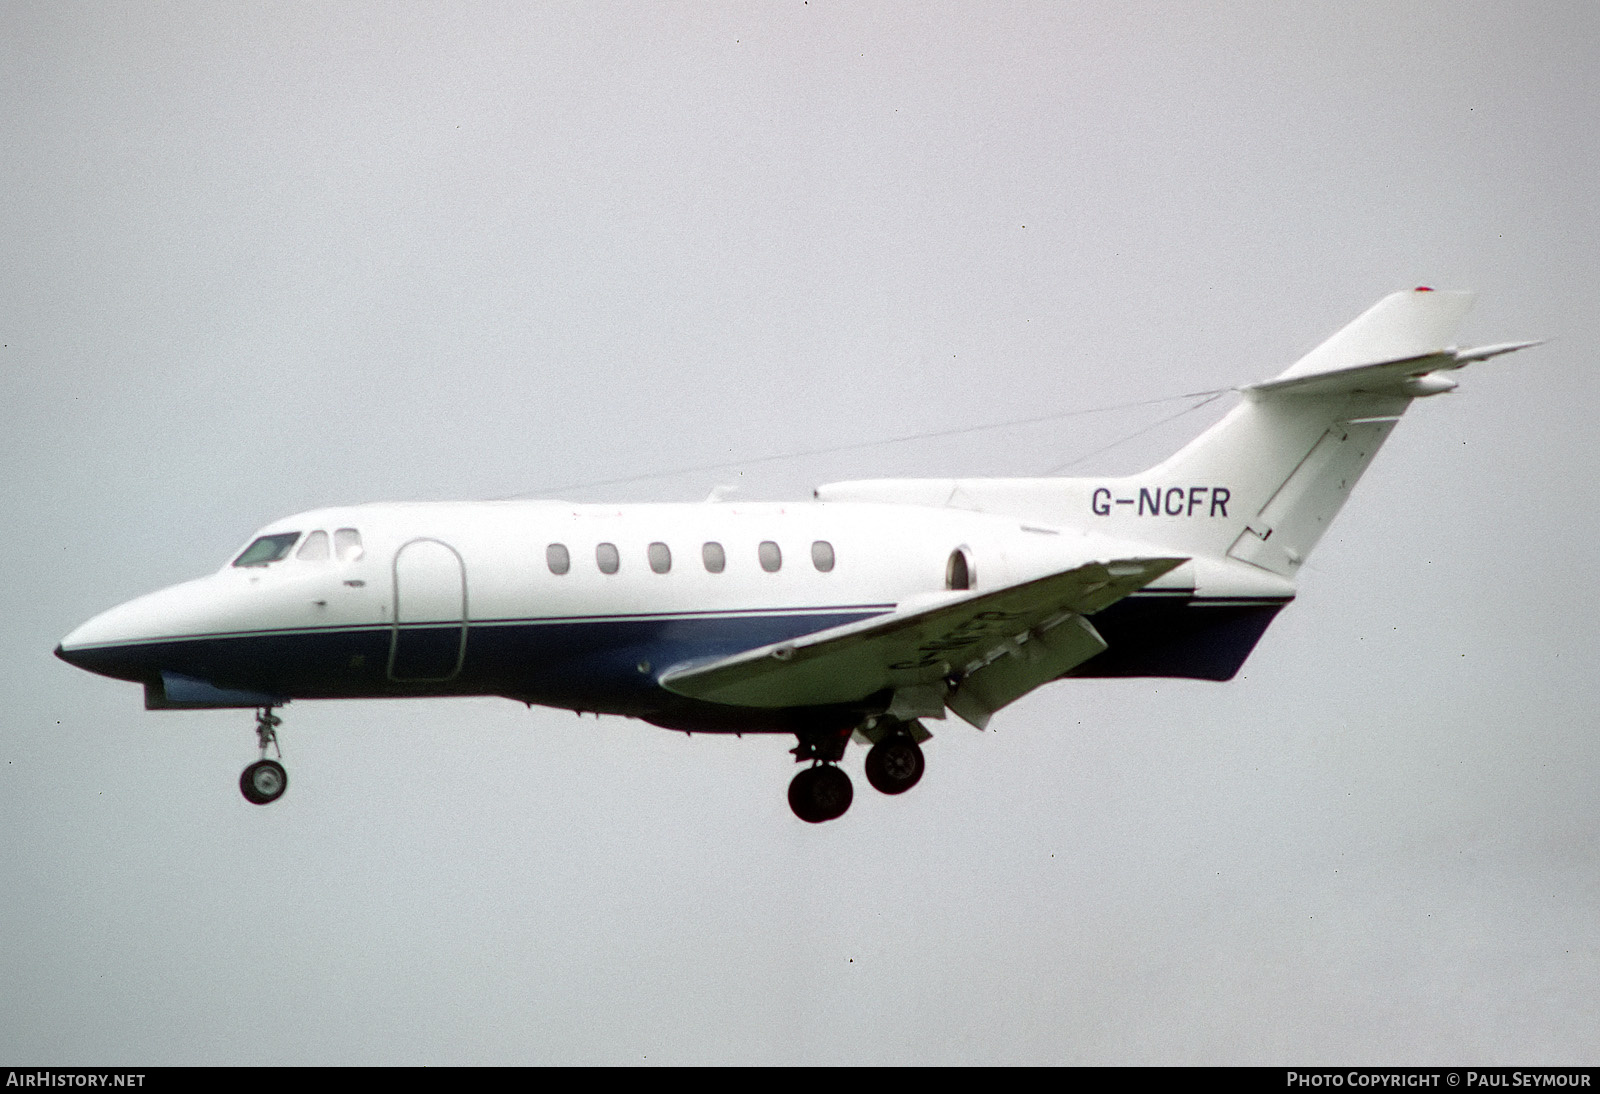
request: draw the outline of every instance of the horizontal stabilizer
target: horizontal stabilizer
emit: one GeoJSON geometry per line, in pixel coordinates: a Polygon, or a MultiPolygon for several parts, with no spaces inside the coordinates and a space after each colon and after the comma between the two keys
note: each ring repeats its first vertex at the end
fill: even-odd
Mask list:
{"type": "Polygon", "coordinates": [[[1459,369],[1468,364],[1543,344],[1541,340],[1486,345],[1461,351],[1453,348],[1415,357],[1385,361],[1292,377],[1287,374],[1279,378],[1250,385],[1241,390],[1247,395],[1274,394],[1321,395],[1358,393],[1418,397],[1452,390],[1456,385],[1454,380],[1437,374],[1459,369]]]}
{"type": "MultiPolygon", "coordinates": [[[[854,703],[881,692],[942,687],[945,680],[978,673],[1003,656],[1023,650],[1029,642],[1073,618],[1096,613],[1187,561],[1184,557],[1122,559],[1092,563],[990,592],[941,594],[880,617],[825,630],[794,640],[760,647],[707,664],[670,667],[658,677],[662,687],[678,694],[718,703],[766,708],[854,703]]],[[[992,672],[990,700],[1015,698],[1018,680],[992,672]]],[[[1105,647],[1096,639],[1070,643],[1079,663],[1105,647]]],[[[1059,655],[1051,657],[1050,679],[1064,672],[1059,655]]]]}

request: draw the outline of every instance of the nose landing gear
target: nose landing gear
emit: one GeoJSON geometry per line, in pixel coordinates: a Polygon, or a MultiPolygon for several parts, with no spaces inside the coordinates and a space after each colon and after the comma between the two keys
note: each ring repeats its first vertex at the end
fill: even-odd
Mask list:
{"type": "Polygon", "coordinates": [[[277,800],[286,791],[288,779],[285,769],[278,761],[265,758],[269,746],[273,748],[281,760],[281,750],[277,741],[276,728],[282,721],[272,713],[271,706],[257,710],[256,727],[262,758],[246,767],[241,774],[239,782],[241,793],[251,804],[264,805],[277,800]]]}

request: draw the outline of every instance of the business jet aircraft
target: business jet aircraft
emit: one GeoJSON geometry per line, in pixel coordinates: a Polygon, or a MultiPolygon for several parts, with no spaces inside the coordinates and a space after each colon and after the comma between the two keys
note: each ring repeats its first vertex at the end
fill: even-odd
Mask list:
{"type": "Polygon", "coordinates": [[[293,699],[493,695],[576,711],[626,715],[682,731],[793,733],[801,769],[788,788],[793,812],[813,824],[842,816],[852,800],[852,781],[838,765],[852,736],[871,744],[864,770],[874,788],[895,795],[914,787],[924,771],[925,720],[953,714],[979,728],[1026,692],[1064,677],[1233,678],[1276,614],[1294,597],[1297,573],[1411,400],[1453,390],[1453,369],[1538,343],[1510,343],[1459,350],[1450,341],[1473,296],[1421,288],[1388,296],[1276,378],[1241,388],[1243,400],[1222,420],[1154,469],[1130,477],[878,480],[825,485],[807,503],[583,505],[552,501],[374,504],[310,511],[267,525],[220,572],[133,600],[89,620],[62,640],[56,655],[91,672],[143,684],[147,709],[255,708],[260,759],[244,769],[239,786],[250,803],[272,803],[287,787],[273,711],[293,699]]]}

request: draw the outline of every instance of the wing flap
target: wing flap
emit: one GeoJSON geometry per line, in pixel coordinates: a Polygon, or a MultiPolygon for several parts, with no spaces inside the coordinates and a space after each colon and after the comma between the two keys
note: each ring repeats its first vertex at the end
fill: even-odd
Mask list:
{"type": "Polygon", "coordinates": [[[962,719],[980,729],[985,728],[993,714],[1039,686],[1053,680],[1107,648],[1107,643],[1089,621],[1081,615],[1071,614],[1034,627],[1000,650],[988,663],[965,675],[946,698],[946,704],[962,719]]]}
{"type": "Polygon", "coordinates": [[[826,630],[795,640],[757,648],[707,664],[671,667],[657,678],[662,687],[677,694],[718,703],[766,708],[852,703],[886,690],[897,691],[943,685],[949,677],[979,679],[972,710],[1015,691],[1001,706],[1103,649],[1103,640],[1096,647],[1077,625],[1039,647],[1050,652],[1048,674],[1016,691],[1030,676],[1007,668],[983,675],[1002,658],[1056,631],[1074,616],[1090,615],[1146,585],[1188,559],[1164,557],[1122,559],[1097,562],[989,592],[949,593],[905,605],[889,615],[826,630]]]}

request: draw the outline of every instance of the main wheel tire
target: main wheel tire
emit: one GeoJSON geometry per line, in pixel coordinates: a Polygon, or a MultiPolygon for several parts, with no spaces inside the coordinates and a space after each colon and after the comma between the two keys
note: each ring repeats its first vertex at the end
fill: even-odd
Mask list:
{"type": "Polygon", "coordinates": [[[870,749],[865,761],[865,770],[869,783],[880,792],[890,795],[903,793],[917,784],[925,769],[925,758],[919,745],[908,736],[896,736],[884,739],[870,749]]]}
{"type": "Polygon", "coordinates": [[[835,819],[845,813],[853,800],[853,787],[847,774],[835,765],[825,764],[802,770],[791,782],[788,793],[791,808],[799,819],[813,824],[835,819]]]}
{"type": "Polygon", "coordinates": [[[282,765],[273,760],[263,759],[246,767],[240,777],[240,790],[248,802],[259,805],[269,804],[282,796],[287,787],[287,774],[282,765]]]}
{"type": "Polygon", "coordinates": [[[819,823],[824,819],[814,803],[811,788],[816,768],[807,768],[797,773],[788,787],[788,798],[792,811],[802,820],[808,823],[819,823]]]}

